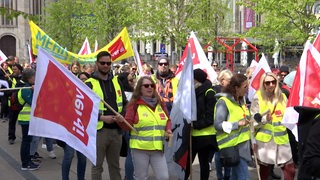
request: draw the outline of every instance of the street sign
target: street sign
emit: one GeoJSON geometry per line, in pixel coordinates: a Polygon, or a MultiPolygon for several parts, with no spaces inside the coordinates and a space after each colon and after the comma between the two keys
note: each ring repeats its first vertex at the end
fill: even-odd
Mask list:
{"type": "Polygon", "coordinates": [[[166,48],[165,44],[160,44],[160,53],[165,53],[166,52],[166,48]]]}

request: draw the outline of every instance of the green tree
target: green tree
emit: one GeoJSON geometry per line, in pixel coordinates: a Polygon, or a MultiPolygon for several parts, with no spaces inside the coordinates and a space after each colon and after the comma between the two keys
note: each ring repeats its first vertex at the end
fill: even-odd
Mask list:
{"type": "Polygon", "coordinates": [[[257,23],[257,26],[251,29],[246,34],[246,36],[257,38],[262,45],[272,47],[276,39],[279,40],[280,46],[291,45],[301,45],[309,38],[311,34],[313,29],[317,28],[320,24],[320,22],[315,15],[313,11],[313,7],[315,2],[314,0],[248,0],[242,0],[241,4],[249,8],[254,10],[259,15],[261,19],[261,23],[257,23]]]}
{"type": "Polygon", "coordinates": [[[97,39],[100,47],[104,46],[110,42],[124,27],[127,27],[134,23],[131,13],[134,9],[127,8],[130,4],[131,0],[97,0],[89,3],[87,0],[62,0],[64,1],[51,2],[46,9],[46,15],[41,25],[42,25],[47,33],[57,42],[62,46],[73,52],[77,52],[80,48],[85,38],[87,37],[93,48],[93,42],[97,39]]]}
{"type": "Polygon", "coordinates": [[[155,40],[159,40],[164,43],[173,42],[177,44],[178,50],[182,50],[186,43],[191,30],[197,32],[198,38],[203,40],[205,44],[211,39],[213,39],[216,35],[216,28],[223,28],[221,21],[225,15],[226,9],[218,0],[199,0],[195,1],[185,0],[159,0],[155,1],[151,0],[140,0],[139,3],[135,4],[137,9],[136,14],[141,23],[135,25],[134,28],[138,34],[134,35],[136,39],[147,41],[155,40]]]}

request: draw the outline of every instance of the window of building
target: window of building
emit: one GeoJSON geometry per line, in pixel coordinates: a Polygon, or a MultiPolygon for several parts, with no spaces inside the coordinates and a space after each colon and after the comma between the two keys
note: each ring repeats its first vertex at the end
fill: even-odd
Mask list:
{"type": "MultiPolygon", "coordinates": [[[[8,18],[8,16],[6,15],[1,15],[0,18],[1,16],[0,20],[1,26],[6,27],[13,27],[17,26],[17,18],[8,18]]],[[[8,9],[9,12],[15,10],[17,10],[17,0],[0,0],[0,6],[8,9]]]]}
{"type": "Polygon", "coordinates": [[[41,15],[43,10],[42,8],[44,7],[44,2],[45,4],[44,0],[31,0],[30,3],[31,1],[30,6],[30,13],[33,15],[41,15]]]}

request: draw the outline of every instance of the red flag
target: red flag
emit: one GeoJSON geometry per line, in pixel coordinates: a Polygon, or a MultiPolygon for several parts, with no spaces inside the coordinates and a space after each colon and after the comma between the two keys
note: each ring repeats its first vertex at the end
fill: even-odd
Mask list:
{"type": "MultiPolygon", "coordinates": [[[[307,41],[301,58],[295,78],[293,83],[292,88],[282,122],[285,126],[292,130],[292,131],[298,141],[297,125],[299,114],[294,110],[293,106],[303,106],[316,108],[320,108],[320,87],[316,85],[320,84],[320,54],[316,47],[312,45],[307,41]]],[[[316,46],[319,41],[319,35],[315,41],[316,46]]]]}
{"type": "Polygon", "coordinates": [[[254,72],[253,72],[249,87],[248,94],[248,98],[251,102],[253,98],[256,91],[259,89],[260,85],[260,80],[262,75],[267,72],[271,72],[271,70],[265,57],[263,53],[262,56],[255,68],[254,72]]]}
{"type": "Polygon", "coordinates": [[[87,36],[78,54],[80,55],[84,55],[91,54],[91,49],[89,43],[87,36]]]}
{"type": "Polygon", "coordinates": [[[31,118],[30,121],[29,134],[43,137],[47,137],[62,140],[72,147],[85,155],[95,164],[96,160],[96,131],[100,98],[95,93],[61,64],[54,59],[43,49],[39,49],[38,54],[38,66],[42,68],[37,68],[32,106],[31,118]]]}
{"type": "Polygon", "coordinates": [[[188,44],[185,49],[180,61],[176,72],[176,75],[179,79],[185,63],[186,57],[187,59],[188,48],[190,47],[192,59],[193,67],[194,69],[198,69],[199,68],[203,70],[207,73],[208,77],[208,78],[212,83],[216,83],[217,79],[217,74],[211,66],[211,65],[206,56],[197,38],[194,33],[195,32],[191,32],[190,39],[189,37],[188,44]]]}

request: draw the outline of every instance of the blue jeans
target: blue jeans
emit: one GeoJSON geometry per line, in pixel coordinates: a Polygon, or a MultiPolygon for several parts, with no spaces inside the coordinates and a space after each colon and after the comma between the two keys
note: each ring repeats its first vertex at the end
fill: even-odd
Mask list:
{"type": "Polygon", "coordinates": [[[231,168],[232,173],[231,174],[231,180],[248,180],[250,178],[249,175],[248,167],[247,163],[244,159],[240,157],[240,163],[238,165],[231,168]]]}
{"type": "MultiPolygon", "coordinates": [[[[34,155],[38,148],[38,145],[41,139],[41,137],[37,136],[33,136],[30,148],[30,155],[34,155]]],[[[45,138],[46,147],[48,152],[52,151],[53,149],[53,143],[54,139],[49,138],[45,138]]]]}
{"type": "MultiPolygon", "coordinates": [[[[70,167],[74,156],[74,152],[75,150],[73,148],[66,144],[66,145],[64,148],[64,155],[62,163],[62,180],[69,180],[69,175],[70,167]]],[[[77,163],[77,174],[78,180],[84,180],[85,176],[86,164],[86,157],[81,153],[77,151],[76,150],[78,160],[77,163]]]]}
{"type": "Polygon", "coordinates": [[[134,169],[132,159],[131,150],[129,146],[129,142],[130,136],[129,132],[125,132],[125,134],[124,135],[128,145],[128,149],[127,156],[125,162],[125,174],[126,180],[134,180],[134,169]]]}
{"type": "Polygon", "coordinates": [[[216,151],[214,155],[215,161],[216,171],[216,175],[218,180],[222,180],[226,178],[224,177],[230,177],[231,172],[231,168],[229,167],[224,167],[224,169],[221,165],[220,160],[220,153],[218,150],[217,153],[216,151]],[[224,170],[224,175],[222,172],[222,167],[224,170]]]}
{"type": "Polygon", "coordinates": [[[28,135],[29,128],[29,124],[21,124],[22,134],[22,140],[20,150],[20,156],[22,164],[22,167],[26,167],[31,163],[30,152],[30,144],[32,140],[32,136],[28,135]]]}

